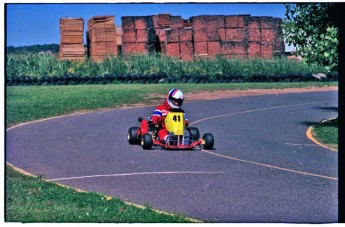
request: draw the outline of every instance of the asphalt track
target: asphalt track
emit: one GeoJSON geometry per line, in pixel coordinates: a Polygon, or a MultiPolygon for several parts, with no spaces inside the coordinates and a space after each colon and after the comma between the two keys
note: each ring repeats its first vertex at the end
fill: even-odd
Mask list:
{"type": "Polygon", "coordinates": [[[9,129],[6,134],[6,161],[32,174],[42,174],[48,179],[62,184],[118,197],[126,201],[150,206],[156,209],[183,214],[193,218],[215,222],[225,222],[258,223],[262,222],[289,223],[326,223],[338,221],[338,153],[317,145],[306,137],[307,124],[338,116],[338,91],[329,91],[243,97],[195,102],[186,102],[183,107],[192,125],[199,128],[201,134],[211,132],[215,138],[215,146],[214,150],[170,151],[158,148],[147,151],[142,150],[140,146],[129,145],[127,141],[127,131],[129,127],[137,125],[137,117],[151,116],[154,106],[134,108],[107,110],[68,116],[27,124],[9,129]]]}

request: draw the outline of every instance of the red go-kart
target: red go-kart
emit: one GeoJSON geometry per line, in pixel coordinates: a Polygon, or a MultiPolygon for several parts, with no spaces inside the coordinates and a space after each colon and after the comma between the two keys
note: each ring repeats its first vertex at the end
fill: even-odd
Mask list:
{"type": "Polygon", "coordinates": [[[128,131],[128,140],[129,144],[141,144],[143,149],[150,149],[154,146],[159,146],[166,149],[192,149],[197,148],[212,149],[214,145],[214,136],[210,133],[205,133],[201,139],[198,128],[194,127],[189,127],[185,128],[184,119],[184,114],[177,112],[169,112],[164,120],[165,126],[169,133],[167,140],[165,141],[160,140],[158,135],[159,127],[153,124],[151,118],[144,119],[139,117],[138,121],[140,122],[140,127],[130,127],[128,131]]]}

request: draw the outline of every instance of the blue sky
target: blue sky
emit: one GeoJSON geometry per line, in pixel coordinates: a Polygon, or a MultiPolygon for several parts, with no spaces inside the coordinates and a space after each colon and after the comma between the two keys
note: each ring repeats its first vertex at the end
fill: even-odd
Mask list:
{"type": "Polygon", "coordinates": [[[59,3],[55,4],[51,3],[39,4],[7,4],[5,13],[6,23],[6,46],[22,46],[38,44],[59,44],[60,40],[60,34],[59,21],[61,17],[80,17],[84,19],[85,29],[86,32],[87,20],[94,16],[110,15],[114,15],[116,25],[121,25],[121,16],[139,16],[152,15],[162,13],[167,13],[187,19],[193,16],[204,15],[226,15],[249,14],[253,16],[268,16],[284,18],[285,10],[284,4],[242,3],[244,4],[224,3],[219,4],[211,3],[212,4],[202,3],[133,3],[129,4],[125,3],[105,3],[99,4],[83,3],[75,4],[59,3]]]}

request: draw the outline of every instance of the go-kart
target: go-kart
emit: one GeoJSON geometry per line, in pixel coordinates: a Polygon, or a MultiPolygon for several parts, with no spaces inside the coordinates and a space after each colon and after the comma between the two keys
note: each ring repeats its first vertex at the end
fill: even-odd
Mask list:
{"type": "Polygon", "coordinates": [[[197,148],[212,149],[214,145],[214,136],[210,133],[205,133],[201,139],[198,128],[194,127],[189,127],[185,128],[184,114],[179,112],[169,112],[166,116],[164,121],[165,127],[169,133],[167,140],[160,140],[158,134],[160,127],[154,124],[151,118],[144,119],[141,117],[137,118],[141,125],[138,127],[130,127],[128,131],[128,140],[129,144],[141,144],[143,149],[150,149],[154,146],[159,146],[166,149],[192,149],[197,148]]]}

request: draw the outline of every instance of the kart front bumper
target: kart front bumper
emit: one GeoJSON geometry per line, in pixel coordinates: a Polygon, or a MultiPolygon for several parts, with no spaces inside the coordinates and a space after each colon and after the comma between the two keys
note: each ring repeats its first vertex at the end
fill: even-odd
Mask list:
{"type": "Polygon", "coordinates": [[[199,139],[198,141],[192,142],[188,144],[178,143],[180,144],[174,143],[166,143],[161,141],[155,140],[153,140],[153,144],[159,146],[160,146],[166,149],[174,149],[183,150],[192,149],[205,143],[203,139],[199,139]]]}

